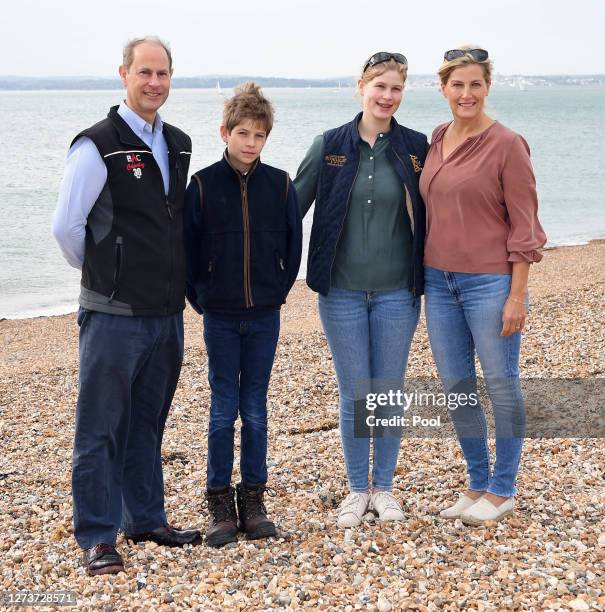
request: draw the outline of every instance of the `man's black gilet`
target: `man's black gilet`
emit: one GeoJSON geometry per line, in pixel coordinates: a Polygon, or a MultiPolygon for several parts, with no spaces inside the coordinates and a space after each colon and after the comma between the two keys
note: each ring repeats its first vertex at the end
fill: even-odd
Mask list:
{"type": "Polygon", "coordinates": [[[74,141],[83,136],[90,138],[96,146],[107,167],[107,180],[87,220],[84,264],[82,271],[80,303],[84,308],[107,313],[135,316],[160,316],[173,314],[184,309],[185,269],[182,236],[182,213],[185,188],[191,152],[191,140],[184,132],[166,123],[163,124],[163,133],[168,146],[170,175],[169,192],[166,197],[161,171],[150,149],[130,128],[118,114],[116,106],[111,108],[107,118],[77,135],[74,141]]]}

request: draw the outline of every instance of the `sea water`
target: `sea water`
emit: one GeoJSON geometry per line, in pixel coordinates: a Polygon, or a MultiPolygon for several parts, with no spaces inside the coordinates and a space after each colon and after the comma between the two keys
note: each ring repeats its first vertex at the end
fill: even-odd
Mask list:
{"type": "MultiPolygon", "coordinates": [[[[50,232],[51,224],[67,150],[75,134],[104,117],[110,106],[120,101],[122,92],[112,91],[0,91],[0,317],[16,318],[73,311],[76,307],[80,274],[63,260],[50,232]]],[[[508,87],[492,87],[488,100],[489,114],[524,136],[530,145],[540,203],[539,216],[549,238],[548,246],[584,243],[593,238],[605,238],[605,210],[603,192],[605,181],[602,138],[605,131],[605,88],[601,86],[534,86],[522,91],[508,87]]],[[[352,89],[297,89],[266,89],[265,93],[275,104],[276,122],[262,156],[264,162],[286,169],[292,177],[315,135],[348,121],[359,111],[360,103],[352,89]]],[[[195,171],[219,159],[224,145],[218,134],[223,102],[229,91],[173,89],[161,113],[164,120],[173,123],[191,135],[193,143],[191,171],[195,171]]],[[[396,116],[400,123],[430,135],[436,125],[450,120],[449,108],[436,87],[409,89],[396,116]]],[[[305,250],[300,277],[305,275],[306,249],[312,215],[312,210],[305,219],[305,250]]]]}

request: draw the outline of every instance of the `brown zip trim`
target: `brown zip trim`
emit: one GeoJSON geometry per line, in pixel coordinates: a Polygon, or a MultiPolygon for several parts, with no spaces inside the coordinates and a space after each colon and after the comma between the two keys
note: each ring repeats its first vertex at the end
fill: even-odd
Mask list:
{"type": "Polygon", "coordinates": [[[254,306],[252,299],[252,294],[250,282],[250,238],[248,202],[247,193],[247,180],[244,180],[241,176],[239,176],[242,201],[243,232],[244,236],[244,251],[243,272],[244,292],[246,307],[250,308],[254,306]]]}
{"type": "Polygon", "coordinates": [[[242,203],[242,213],[244,240],[243,276],[245,304],[247,309],[254,307],[250,279],[250,234],[248,205],[247,188],[247,183],[250,176],[254,171],[260,162],[260,158],[258,158],[247,173],[245,179],[242,175],[231,163],[226,150],[224,151],[224,159],[236,174],[240,183],[240,191],[242,203]]]}
{"type": "Polygon", "coordinates": [[[201,178],[197,175],[196,174],[192,175],[192,179],[195,179],[198,186],[199,198],[200,206],[200,210],[203,209],[203,192],[201,178]]]}

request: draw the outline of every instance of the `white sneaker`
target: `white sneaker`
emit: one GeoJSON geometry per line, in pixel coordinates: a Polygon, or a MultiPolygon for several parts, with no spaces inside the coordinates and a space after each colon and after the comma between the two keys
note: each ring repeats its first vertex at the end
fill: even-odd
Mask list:
{"type": "Polygon", "coordinates": [[[460,494],[458,501],[453,505],[439,512],[440,517],[447,519],[456,519],[460,518],[461,513],[469,508],[479,500],[480,498],[473,499],[465,494],[460,494]]]}
{"type": "Polygon", "coordinates": [[[351,492],[344,500],[340,506],[337,523],[338,527],[344,528],[348,528],[360,525],[363,517],[367,510],[370,497],[369,493],[363,493],[351,492]]]}
{"type": "Polygon", "coordinates": [[[378,491],[371,494],[371,507],[377,511],[379,520],[384,521],[399,521],[404,520],[405,516],[397,499],[388,491],[378,491]]]}
{"type": "Polygon", "coordinates": [[[514,508],[514,498],[510,497],[497,507],[484,497],[483,497],[466,510],[461,513],[460,518],[465,524],[476,525],[480,525],[487,521],[499,521],[513,512],[514,508]]]}

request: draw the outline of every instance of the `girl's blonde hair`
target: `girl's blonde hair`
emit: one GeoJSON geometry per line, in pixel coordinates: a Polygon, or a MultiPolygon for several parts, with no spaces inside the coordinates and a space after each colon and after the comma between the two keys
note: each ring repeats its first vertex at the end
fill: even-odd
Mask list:
{"type": "Polygon", "coordinates": [[[397,62],[393,59],[376,64],[367,68],[366,70],[361,73],[360,80],[367,83],[388,71],[393,70],[402,75],[404,85],[407,77],[407,65],[397,62]]]}

